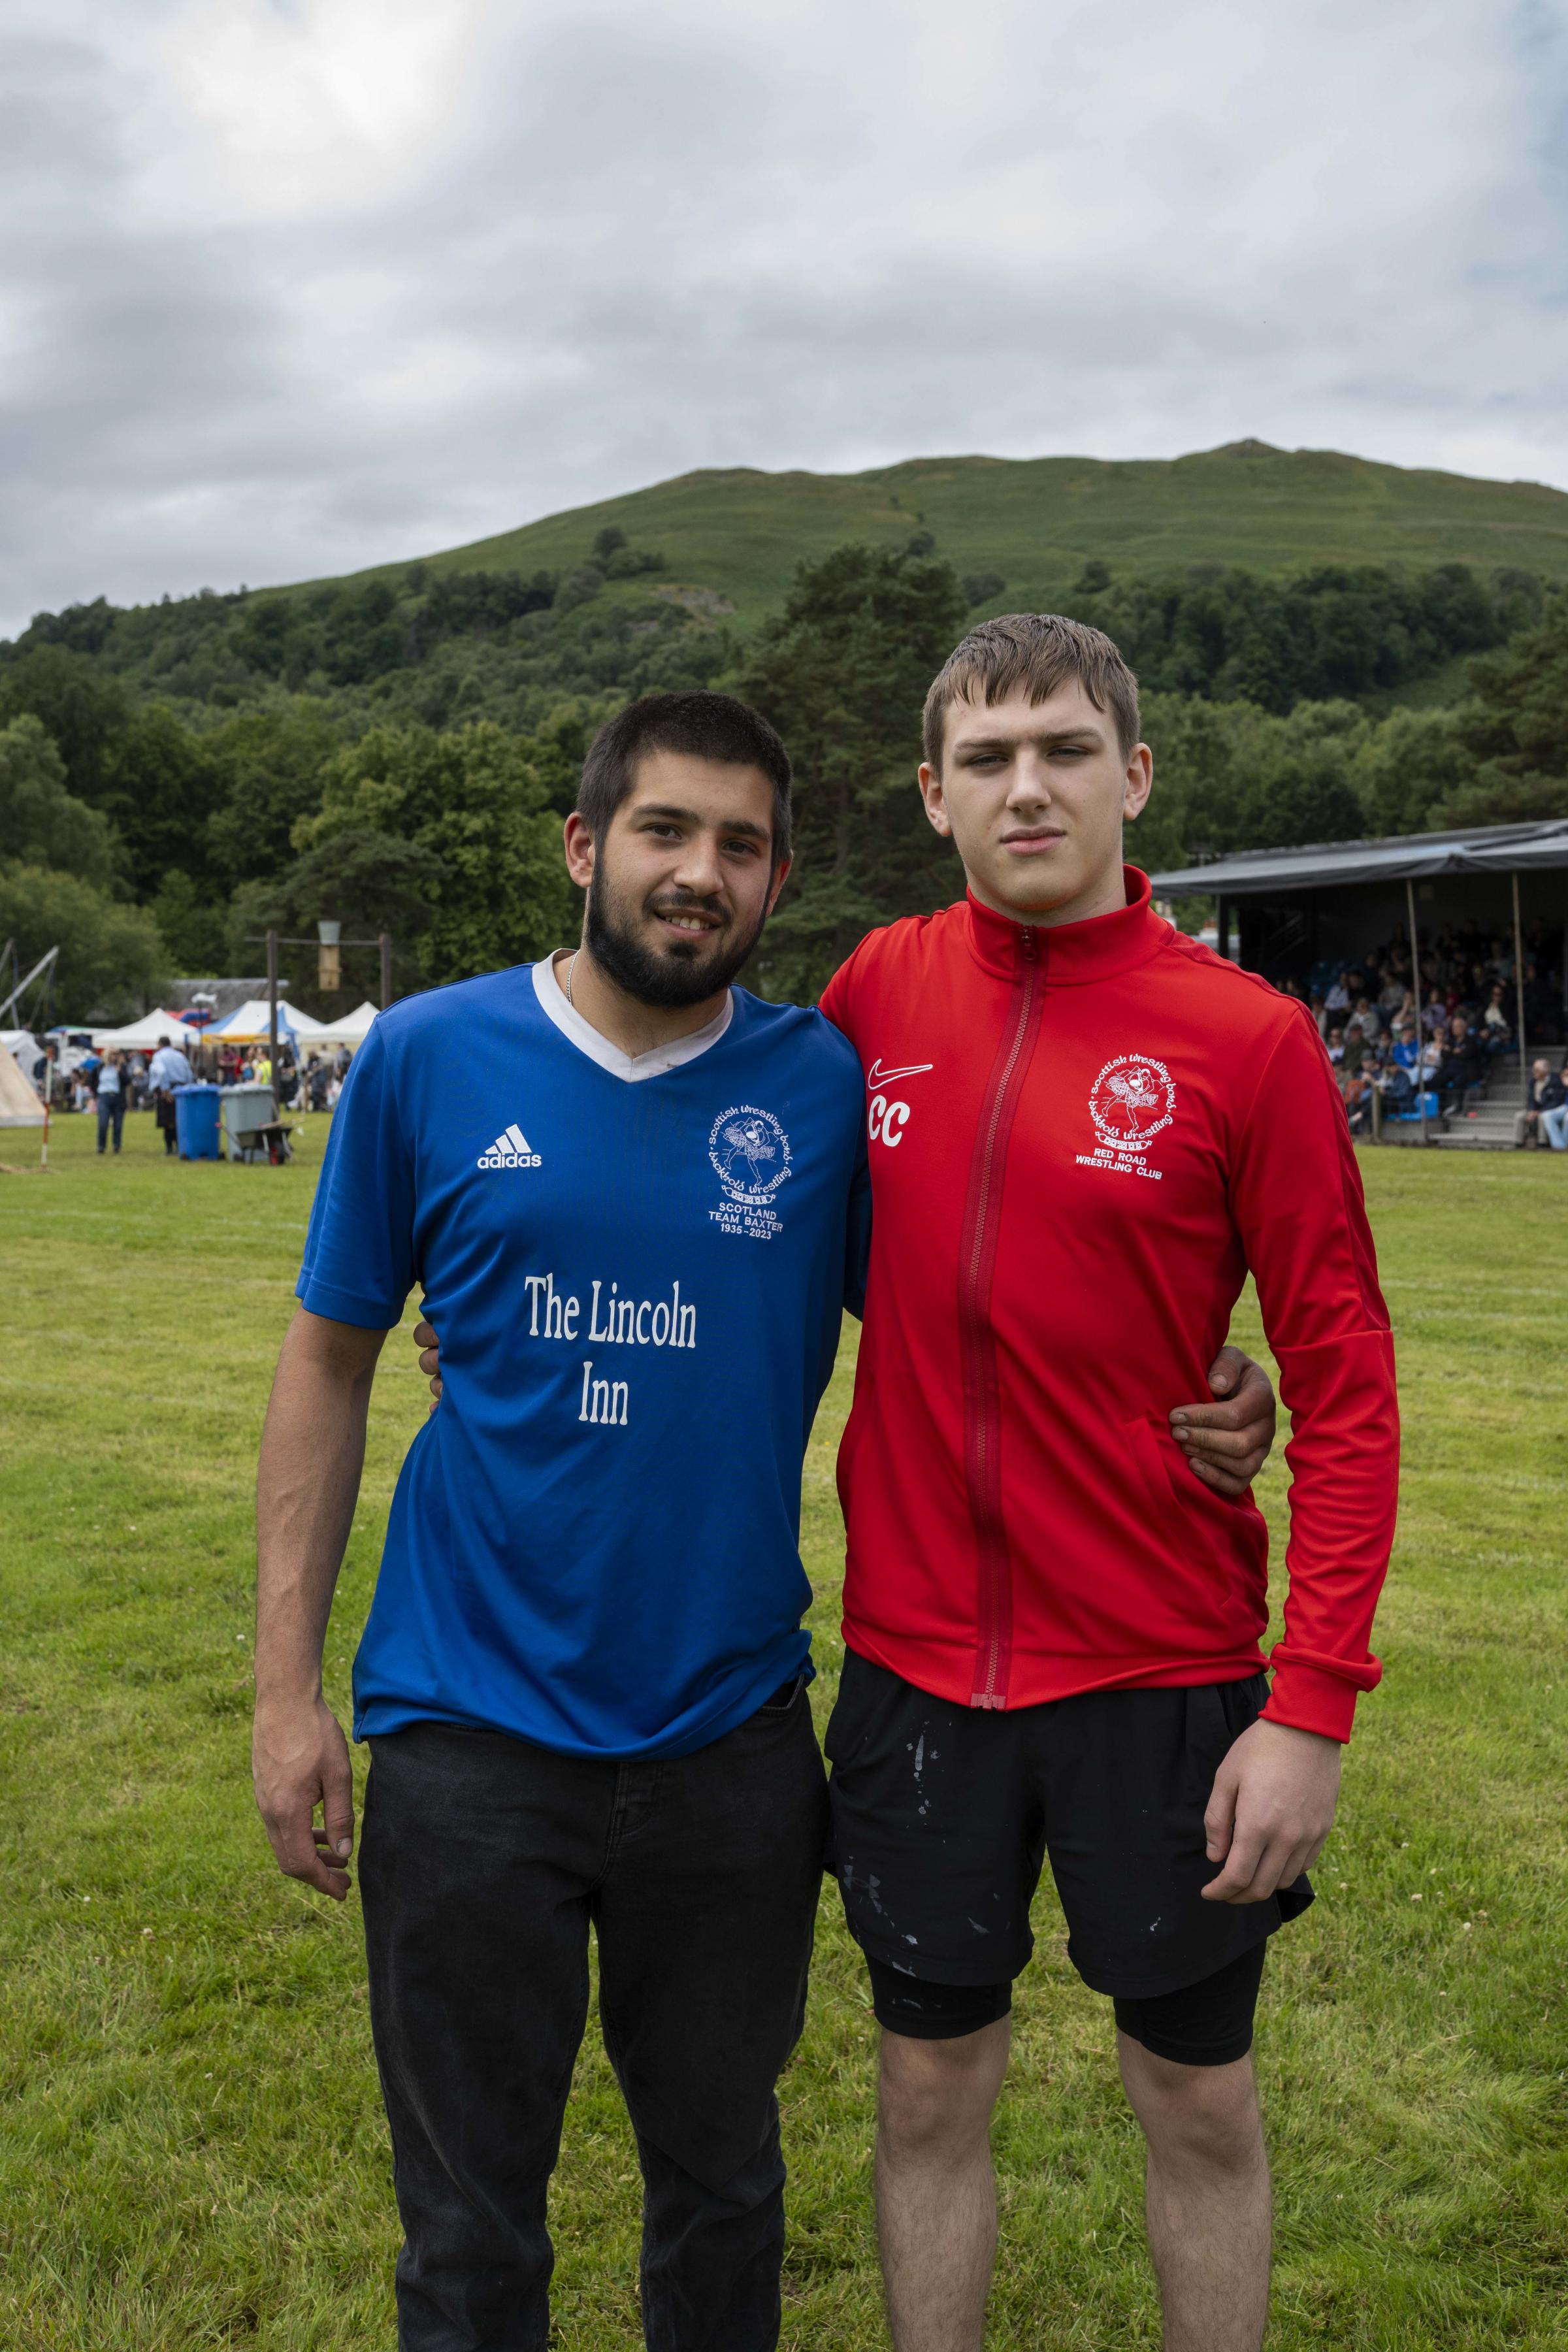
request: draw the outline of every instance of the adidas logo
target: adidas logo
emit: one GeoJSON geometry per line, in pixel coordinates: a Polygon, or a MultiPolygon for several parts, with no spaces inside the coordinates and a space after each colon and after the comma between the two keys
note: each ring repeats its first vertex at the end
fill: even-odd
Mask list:
{"type": "Polygon", "coordinates": [[[541,1156],[531,1150],[525,1136],[514,1121],[479,1158],[476,1165],[481,1170],[539,1167],[542,1163],[541,1156]]]}

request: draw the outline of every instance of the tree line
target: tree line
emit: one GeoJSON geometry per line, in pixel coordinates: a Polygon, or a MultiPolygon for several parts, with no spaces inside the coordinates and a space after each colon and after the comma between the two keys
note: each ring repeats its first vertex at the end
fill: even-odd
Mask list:
{"type": "MultiPolygon", "coordinates": [[[[629,695],[662,686],[721,684],[756,702],[781,728],[797,766],[797,866],[750,977],[769,994],[811,997],[868,926],[947,902],[962,886],[951,852],[927,826],[912,781],[924,688],[977,607],[1005,595],[1000,574],[958,576],[924,534],[900,551],[846,546],[801,567],[783,609],[745,639],[683,604],[609,604],[607,583],[658,572],[658,559],[607,531],[563,574],[445,573],[415,565],[400,579],[119,612],[101,604],[40,618],[0,656],[0,939],[15,937],[22,959],[59,942],[58,1015],[133,1012],[171,974],[257,970],[256,936],[269,925],[305,936],[328,914],[353,934],[395,933],[400,990],[436,984],[536,955],[570,934],[576,912],[560,865],[559,833],[591,729],[629,695]],[[463,691],[418,697],[455,663],[468,663],[463,691]]],[[[1142,677],[1157,789],[1130,849],[1152,871],[1236,849],[1568,812],[1568,597],[1548,598],[1530,575],[1447,565],[1425,574],[1319,570],[1282,583],[1205,567],[1163,590],[1089,565],[1063,605],[1112,634],[1142,677]],[[1446,707],[1377,709],[1379,693],[1471,655],[1463,697],[1446,707]]],[[[289,979],[306,1008],[327,1012],[299,955],[289,979]]],[[[346,992],[374,993],[373,964],[349,957],[346,992]]]]}

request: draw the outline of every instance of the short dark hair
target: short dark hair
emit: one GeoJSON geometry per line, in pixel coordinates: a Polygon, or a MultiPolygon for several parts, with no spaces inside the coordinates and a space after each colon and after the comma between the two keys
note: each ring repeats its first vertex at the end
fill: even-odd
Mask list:
{"type": "Polygon", "coordinates": [[[575,809],[595,839],[601,836],[633,788],[637,761],[648,753],[666,750],[725,764],[759,768],[770,780],[773,792],[772,860],[775,868],[790,856],[792,840],[791,762],[781,737],[761,713],[735,698],[706,689],[650,694],[632,702],[596,732],[584,758],[575,809]]]}
{"type": "Polygon", "coordinates": [[[985,621],[969,632],[948,658],[928,692],[923,717],[923,746],[926,763],[940,773],[947,709],[957,699],[991,705],[1022,688],[1034,703],[1044,702],[1068,682],[1078,681],[1093,704],[1113,719],[1121,752],[1129,753],[1141,736],[1137,681],[1114,643],[1100,630],[1060,614],[1019,613],[985,621]]]}

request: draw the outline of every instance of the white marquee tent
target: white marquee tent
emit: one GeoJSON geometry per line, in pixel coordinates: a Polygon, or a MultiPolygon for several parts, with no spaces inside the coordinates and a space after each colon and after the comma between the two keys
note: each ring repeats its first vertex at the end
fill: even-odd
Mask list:
{"type": "Polygon", "coordinates": [[[0,1053],[0,1128],[44,1126],[46,1115],[43,1103],[10,1051],[0,1053]]]}
{"type": "Polygon", "coordinates": [[[378,1009],[367,1000],[353,1011],[340,1019],[321,1024],[301,1040],[313,1049],[346,1045],[353,1049],[363,1043],[378,1013],[378,1009]]]}
{"type": "Polygon", "coordinates": [[[146,1052],[155,1051],[160,1039],[165,1039],[173,1045],[188,1052],[200,1039],[201,1033],[176,1015],[166,1011],[156,1011],[119,1028],[93,1028],[89,1032],[96,1047],[146,1052]]]}

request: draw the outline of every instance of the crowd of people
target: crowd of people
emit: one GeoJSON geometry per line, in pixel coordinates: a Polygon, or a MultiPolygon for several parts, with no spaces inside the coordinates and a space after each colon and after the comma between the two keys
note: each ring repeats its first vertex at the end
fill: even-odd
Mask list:
{"type": "Polygon", "coordinates": [[[310,1052],[302,1065],[289,1045],[280,1044],[276,1070],[266,1045],[204,1044],[193,1032],[161,1036],[153,1052],[90,1046],[64,1067],[59,1045],[52,1040],[46,1052],[51,1108],[97,1118],[99,1154],[121,1152],[126,1112],[152,1108],[169,1158],[177,1155],[175,1093],[201,1075],[226,1087],[254,1084],[273,1087],[279,1109],[298,1113],[335,1108],[351,1057],[346,1045],[331,1056],[310,1052]]]}
{"type": "MultiPolygon", "coordinates": [[[[1376,1132],[1384,1118],[1427,1116],[1443,1120],[1475,1116],[1496,1063],[1518,1050],[1519,987],[1512,940],[1489,933],[1473,918],[1422,940],[1419,992],[1405,930],[1356,961],[1321,961],[1303,981],[1287,978],[1281,988],[1308,1003],[1334,1067],[1353,1133],[1376,1132]]],[[[1526,935],[1522,985],[1526,1040],[1562,1042],[1562,979],[1547,961],[1555,938],[1538,926],[1526,935]]],[[[1555,1116],[1568,1100],[1568,1061],[1559,1054],[1557,1069],[1543,1056],[1533,1063],[1530,1103],[1516,1117],[1514,1143],[1568,1150],[1568,1120],[1555,1116]]]]}

